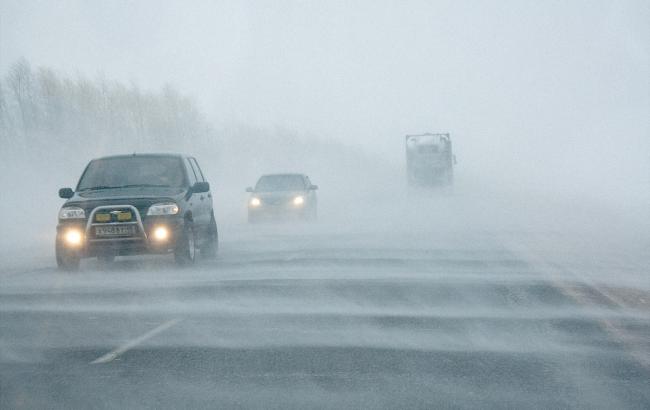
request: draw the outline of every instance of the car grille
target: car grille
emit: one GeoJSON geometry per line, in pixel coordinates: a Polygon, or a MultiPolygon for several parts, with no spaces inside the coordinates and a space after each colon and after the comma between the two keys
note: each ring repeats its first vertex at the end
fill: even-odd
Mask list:
{"type": "Polygon", "coordinates": [[[267,198],[263,200],[263,204],[264,203],[267,205],[275,206],[284,205],[289,202],[284,198],[267,198]]]}
{"type": "Polygon", "coordinates": [[[139,211],[136,207],[129,205],[118,205],[112,206],[100,206],[93,209],[90,215],[87,230],[88,239],[92,241],[134,239],[144,239],[146,236],[142,224],[139,211]]]}
{"type": "Polygon", "coordinates": [[[93,223],[108,223],[127,222],[131,222],[136,220],[136,216],[133,214],[133,210],[128,208],[117,208],[115,209],[105,209],[97,212],[94,217],[93,223]]]}

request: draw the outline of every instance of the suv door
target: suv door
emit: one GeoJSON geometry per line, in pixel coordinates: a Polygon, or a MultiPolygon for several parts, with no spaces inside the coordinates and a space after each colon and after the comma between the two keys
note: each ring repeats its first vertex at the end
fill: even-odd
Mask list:
{"type": "MultiPolygon", "coordinates": [[[[200,199],[200,194],[190,193],[188,201],[192,214],[193,222],[194,220],[195,229],[200,229],[202,224],[204,224],[203,219],[202,201],[200,199]]],[[[188,158],[184,158],[184,163],[188,176],[190,187],[193,187],[198,180],[195,172],[188,158]]]]}
{"type": "MultiPolygon", "coordinates": [[[[195,214],[195,222],[201,225],[199,229],[203,230],[209,227],[212,210],[212,196],[210,191],[206,192],[193,194],[195,197],[194,204],[195,214]]],[[[195,158],[189,157],[187,160],[194,177],[197,182],[206,182],[202,172],[198,165],[195,158]]]]}

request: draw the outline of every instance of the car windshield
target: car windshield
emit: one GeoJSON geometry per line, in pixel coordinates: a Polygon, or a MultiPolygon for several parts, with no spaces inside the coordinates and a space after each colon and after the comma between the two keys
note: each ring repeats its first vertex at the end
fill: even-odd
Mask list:
{"type": "Polygon", "coordinates": [[[260,178],[256,185],[255,190],[259,192],[278,191],[296,191],[305,189],[305,184],[301,175],[268,175],[260,178]]]}
{"type": "Polygon", "coordinates": [[[78,191],[89,190],[149,186],[172,187],[182,187],[185,180],[180,158],[160,156],[133,156],[131,157],[120,157],[92,160],[81,178],[77,188],[78,191]]]}

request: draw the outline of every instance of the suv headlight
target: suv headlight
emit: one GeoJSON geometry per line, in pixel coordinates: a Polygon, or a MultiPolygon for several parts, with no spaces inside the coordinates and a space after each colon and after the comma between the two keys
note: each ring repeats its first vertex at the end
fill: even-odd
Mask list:
{"type": "Polygon", "coordinates": [[[82,208],[76,207],[63,207],[59,212],[59,216],[58,214],[59,219],[81,219],[85,218],[85,212],[82,208]]]}
{"type": "Polygon", "coordinates": [[[150,206],[147,212],[147,216],[171,215],[176,215],[179,211],[179,206],[175,203],[170,202],[168,203],[158,203],[150,206]]]}

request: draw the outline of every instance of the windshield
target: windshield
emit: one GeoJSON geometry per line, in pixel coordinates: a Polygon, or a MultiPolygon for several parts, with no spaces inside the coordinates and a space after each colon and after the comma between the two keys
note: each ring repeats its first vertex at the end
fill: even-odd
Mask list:
{"type": "Polygon", "coordinates": [[[150,156],[142,157],[134,156],[132,157],[122,157],[99,159],[91,161],[81,178],[77,188],[78,191],[98,189],[105,189],[149,186],[170,187],[182,187],[185,180],[180,158],[174,157],[164,157],[150,156]]]}
{"type": "Polygon", "coordinates": [[[261,177],[257,183],[254,191],[262,192],[271,191],[297,191],[305,189],[305,184],[301,175],[270,175],[261,177]]]}

